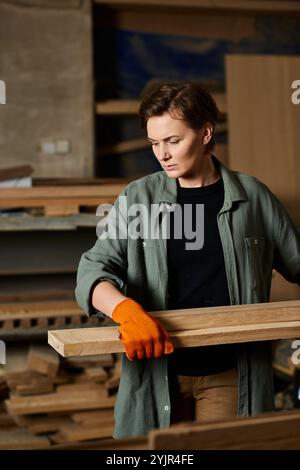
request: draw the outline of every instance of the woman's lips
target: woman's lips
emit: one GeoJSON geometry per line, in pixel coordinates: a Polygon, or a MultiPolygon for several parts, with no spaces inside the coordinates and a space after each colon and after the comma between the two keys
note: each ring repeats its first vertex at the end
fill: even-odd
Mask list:
{"type": "Polygon", "coordinates": [[[164,166],[164,169],[170,171],[176,169],[177,165],[175,164],[176,165],[164,166]]]}

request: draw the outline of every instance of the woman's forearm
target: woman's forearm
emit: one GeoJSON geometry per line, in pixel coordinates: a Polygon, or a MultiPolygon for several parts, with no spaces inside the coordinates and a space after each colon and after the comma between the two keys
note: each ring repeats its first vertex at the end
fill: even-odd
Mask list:
{"type": "Polygon", "coordinates": [[[108,316],[111,317],[113,311],[117,304],[126,298],[114,285],[107,281],[103,281],[96,285],[93,291],[92,296],[92,304],[94,308],[102,312],[108,316]]]}

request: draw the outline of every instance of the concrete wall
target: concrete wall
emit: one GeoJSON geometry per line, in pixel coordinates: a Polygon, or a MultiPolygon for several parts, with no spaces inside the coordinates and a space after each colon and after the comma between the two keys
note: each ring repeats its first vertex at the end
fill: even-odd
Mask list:
{"type": "Polygon", "coordinates": [[[34,176],[61,177],[89,176],[93,174],[93,122],[94,105],[92,72],[91,9],[90,0],[0,0],[0,79],[6,82],[6,105],[0,105],[0,168],[22,164],[30,164],[35,168],[34,176]],[[59,150],[57,144],[61,139],[69,144],[69,148],[59,150]]]}

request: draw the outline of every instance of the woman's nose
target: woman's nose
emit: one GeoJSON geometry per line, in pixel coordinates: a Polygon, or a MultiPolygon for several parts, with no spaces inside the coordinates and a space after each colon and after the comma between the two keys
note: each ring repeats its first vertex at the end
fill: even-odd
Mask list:
{"type": "Polygon", "coordinates": [[[171,157],[169,153],[167,148],[165,147],[161,147],[159,153],[159,159],[162,160],[167,160],[171,157]]]}

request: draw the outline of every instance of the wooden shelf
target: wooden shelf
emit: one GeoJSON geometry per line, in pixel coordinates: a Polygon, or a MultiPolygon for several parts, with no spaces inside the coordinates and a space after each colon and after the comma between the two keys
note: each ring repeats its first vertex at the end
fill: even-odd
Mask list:
{"type": "Polygon", "coordinates": [[[247,13],[249,12],[263,14],[300,14],[300,5],[298,1],[260,0],[177,0],[94,0],[94,3],[105,6],[118,7],[162,7],[185,9],[195,9],[216,12],[228,12],[247,13]]]}
{"type": "MultiPolygon", "coordinates": [[[[96,103],[96,115],[137,115],[139,106],[140,104],[140,100],[133,99],[131,100],[111,100],[101,101],[96,103]]],[[[219,109],[220,113],[226,114],[227,110],[226,95],[223,93],[212,93],[212,97],[213,96],[219,109]]]]}

